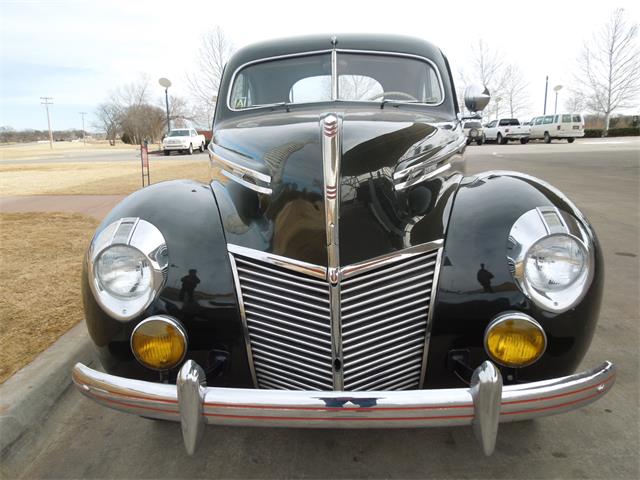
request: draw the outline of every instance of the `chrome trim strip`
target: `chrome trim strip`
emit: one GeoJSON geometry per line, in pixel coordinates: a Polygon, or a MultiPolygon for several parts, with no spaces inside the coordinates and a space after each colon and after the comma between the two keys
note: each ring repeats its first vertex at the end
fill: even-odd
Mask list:
{"type": "MultiPolygon", "coordinates": [[[[258,171],[224,157],[219,153],[215,152],[214,148],[229,150],[224,147],[217,145],[212,142],[208,145],[209,152],[212,158],[233,172],[236,172],[243,175],[247,175],[255,179],[269,184],[271,181],[271,176],[258,171]]],[[[235,153],[235,155],[240,156],[239,154],[235,153]]]]}
{"type": "MultiPolygon", "coordinates": [[[[330,287],[331,325],[334,389],[339,390],[344,389],[341,324],[340,266],[339,251],[339,209],[341,192],[340,187],[341,139],[341,119],[335,114],[328,114],[321,119],[320,124],[322,135],[322,146],[324,191],[325,225],[328,265],[327,280],[330,287]]],[[[332,53],[332,59],[335,59],[335,49],[332,53]]],[[[332,90],[335,86],[337,94],[337,85],[333,83],[332,90]]]]}
{"type": "Polygon", "coordinates": [[[370,270],[388,265],[404,259],[407,259],[418,254],[433,251],[443,246],[445,240],[435,240],[430,242],[387,254],[367,260],[346,266],[341,267],[341,279],[346,280],[354,275],[366,272],[370,270]]]}
{"type": "Polygon", "coordinates": [[[238,305],[241,319],[247,357],[253,383],[255,388],[258,388],[258,382],[254,364],[248,327],[240,282],[239,275],[235,259],[230,250],[228,255],[232,272],[238,305]]]}
{"type": "MultiPolygon", "coordinates": [[[[406,180],[393,186],[396,191],[400,191],[439,175],[443,173],[451,168],[451,163],[447,163],[443,165],[427,172],[414,177],[410,177],[406,180]]],[[[417,171],[421,168],[425,170],[432,166],[436,166],[438,162],[434,163],[428,163],[425,165],[418,165],[412,168],[413,171],[417,171]]],[[[452,152],[450,156],[454,155],[456,152],[452,152]]],[[[449,159],[447,159],[437,161],[445,161],[449,159]]]]}
{"type": "Polygon", "coordinates": [[[438,252],[433,276],[431,293],[427,321],[423,354],[422,366],[420,374],[420,380],[419,382],[420,388],[424,388],[426,377],[426,373],[431,335],[433,324],[433,319],[437,294],[439,278],[442,262],[442,258],[444,249],[442,247],[438,252]]]}
{"type": "MultiPolygon", "coordinates": [[[[352,392],[330,391],[298,391],[203,387],[195,395],[183,396],[180,400],[177,386],[124,378],[97,371],[78,363],[73,367],[72,380],[81,393],[104,406],[129,413],[179,422],[183,417],[191,426],[196,422],[193,412],[201,402],[203,422],[216,425],[312,428],[393,428],[474,425],[479,431],[484,452],[490,451],[496,419],[500,422],[518,421],[546,416],[577,409],[598,400],[611,389],[615,381],[616,367],[609,361],[595,368],[568,376],[524,384],[504,386],[497,402],[498,377],[486,363],[473,372],[477,381],[469,388],[392,391],[366,391],[352,392]],[[188,400],[195,404],[186,407],[188,400]]],[[[193,390],[201,376],[193,374],[194,363],[187,361],[180,372],[178,378],[192,377],[190,389],[193,390]]],[[[195,433],[187,436],[187,440],[198,437],[197,428],[186,431],[195,433]]]]}
{"type": "MultiPolygon", "coordinates": [[[[433,60],[423,56],[399,52],[394,52],[371,50],[345,49],[335,48],[331,49],[301,52],[258,59],[247,62],[239,66],[233,73],[228,85],[227,91],[226,106],[228,110],[235,112],[242,112],[255,109],[271,107],[280,103],[259,105],[238,109],[232,108],[230,101],[232,92],[236,77],[241,70],[251,65],[275,60],[323,54],[351,53],[375,55],[382,55],[400,57],[411,58],[423,61],[429,64],[435,71],[438,81],[442,97],[440,103],[413,103],[410,105],[415,105],[431,107],[436,107],[442,105],[447,98],[447,94],[442,79],[442,75],[439,69],[433,60]]],[[[333,95],[333,77],[337,77],[337,64],[334,72],[332,64],[332,98],[337,99],[338,97],[337,86],[335,98],[333,95]]],[[[306,102],[304,103],[297,103],[294,105],[303,105],[306,103],[318,103],[316,102],[306,102]]],[[[379,104],[379,102],[369,102],[373,104],[379,104]]]]}
{"type": "Polygon", "coordinates": [[[322,266],[300,261],[253,249],[228,243],[227,248],[229,252],[265,262],[287,269],[325,280],[327,277],[327,268],[322,266]]]}
{"type": "Polygon", "coordinates": [[[332,101],[338,100],[339,96],[339,91],[337,65],[337,52],[334,48],[331,52],[331,63],[332,71],[331,76],[332,74],[331,83],[331,97],[332,101]]]}
{"type": "Polygon", "coordinates": [[[272,188],[261,187],[255,184],[250,183],[235,175],[221,168],[221,173],[226,177],[235,182],[245,187],[255,191],[259,193],[270,195],[272,194],[272,188]]]}

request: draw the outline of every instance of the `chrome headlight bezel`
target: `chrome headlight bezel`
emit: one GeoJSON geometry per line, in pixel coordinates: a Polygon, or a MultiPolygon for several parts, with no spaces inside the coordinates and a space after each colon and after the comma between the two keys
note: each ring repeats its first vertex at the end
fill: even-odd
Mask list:
{"type": "Polygon", "coordinates": [[[554,207],[546,206],[530,210],[521,216],[512,226],[507,243],[507,257],[513,277],[520,290],[540,308],[555,313],[562,313],[572,308],[582,300],[593,280],[595,263],[593,242],[588,232],[581,222],[573,216],[554,207]],[[527,262],[532,248],[542,240],[555,238],[561,239],[567,238],[576,243],[584,255],[584,267],[577,278],[564,288],[548,289],[536,288],[527,277],[527,262]]]}
{"type": "Polygon", "coordinates": [[[152,224],[142,219],[135,217],[125,217],[110,224],[93,238],[87,254],[88,270],[88,282],[96,300],[102,308],[116,320],[126,322],[136,317],[147,308],[156,297],[165,284],[168,265],[168,254],[165,239],[161,232],[152,224]],[[143,256],[150,268],[151,276],[149,287],[137,297],[126,298],[113,294],[106,289],[98,274],[98,261],[102,255],[113,247],[126,247],[143,256]]]}

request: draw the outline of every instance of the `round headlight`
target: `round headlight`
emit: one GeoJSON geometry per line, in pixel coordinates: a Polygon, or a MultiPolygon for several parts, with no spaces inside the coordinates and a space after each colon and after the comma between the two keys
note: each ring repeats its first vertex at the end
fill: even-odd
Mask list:
{"type": "Polygon", "coordinates": [[[564,290],[573,284],[585,271],[587,264],[587,254],[583,245],[574,238],[567,235],[552,235],[537,241],[527,252],[525,263],[525,279],[535,289],[542,292],[564,290]]]}
{"type": "Polygon", "coordinates": [[[126,322],[140,315],[153,301],[165,285],[169,260],[165,239],[157,227],[139,217],[125,217],[113,222],[97,233],[91,243],[87,257],[87,271],[89,278],[89,285],[96,300],[105,312],[118,321],[126,322]]]}
{"type": "Polygon", "coordinates": [[[499,316],[490,323],[485,334],[485,349],[492,360],[502,365],[510,367],[522,367],[532,364],[541,357],[546,348],[546,336],[541,326],[533,319],[525,314],[517,313],[508,313],[499,316]]]}
{"type": "Polygon", "coordinates": [[[133,331],[131,338],[131,348],[137,360],[147,367],[156,370],[166,370],[177,366],[184,358],[187,348],[187,338],[185,330],[179,322],[171,317],[162,315],[158,315],[146,319],[137,325],[133,331]]]}
{"type": "Polygon", "coordinates": [[[115,245],[102,252],[96,263],[96,273],[101,286],[113,296],[123,299],[135,299],[147,294],[152,288],[152,268],[146,256],[136,249],[125,245],[115,245]]]}

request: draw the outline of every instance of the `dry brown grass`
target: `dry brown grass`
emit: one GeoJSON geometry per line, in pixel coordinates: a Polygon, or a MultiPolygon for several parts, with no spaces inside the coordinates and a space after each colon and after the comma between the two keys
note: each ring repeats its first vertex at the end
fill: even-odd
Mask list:
{"type": "MultiPolygon", "coordinates": [[[[83,162],[0,165],[0,195],[33,195],[54,194],[58,195],[87,194],[129,194],[141,187],[141,170],[139,161],[121,161],[117,162],[83,162]]],[[[150,158],[150,175],[152,183],[168,180],[184,178],[208,182],[211,176],[208,159],[196,160],[154,161],[150,158]]]]}
{"type": "Polygon", "coordinates": [[[39,158],[55,158],[67,153],[78,152],[99,151],[120,149],[118,150],[124,150],[139,151],[140,146],[118,143],[114,146],[109,145],[105,140],[100,142],[89,142],[85,145],[81,142],[54,142],[54,147],[52,150],[48,142],[41,143],[15,144],[4,144],[0,145],[0,161],[9,160],[39,158]]]}
{"type": "Polygon", "coordinates": [[[0,333],[0,383],[31,361],[71,327],[83,318],[79,285],[82,257],[98,222],[93,218],[77,214],[59,213],[39,213],[7,214],[0,214],[0,333]]]}

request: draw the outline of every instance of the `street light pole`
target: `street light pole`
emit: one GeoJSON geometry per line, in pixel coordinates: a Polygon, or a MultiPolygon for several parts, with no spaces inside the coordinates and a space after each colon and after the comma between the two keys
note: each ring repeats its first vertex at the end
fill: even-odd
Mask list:
{"type": "Polygon", "coordinates": [[[555,101],[554,112],[554,116],[557,112],[557,108],[558,92],[564,87],[561,85],[557,85],[554,87],[555,95],[555,101]]]}
{"type": "Polygon", "coordinates": [[[159,84],[163,87],[165,88],[165,100],[166,106],[167,128],[167,134],[170,132],[171,128],[170,121],[169,108],[168,93],[168,89],[171,85],[171,81],[168,79],[163,77],[159,79],[159,84]]]}
{"type": "Polygon", "coordinates": [[[82,135],[83,143],[86,147],[85,130],[85,114],[86,116],[87,112],[79,112],[79,113],[82,117],[82,135]]]}
{"type": "Polygon", "coordinates": [[[52,99],[53,101],[53,97],[40,97],[41,101],[41,104],[45,105],[47,116],[48,128],[49,132],[50,148],[53,149],[53,139],[50,119],[49,110],[48,106],[53,104],[52,99]]]}
{"type": "Polygon", "coordinates": [[[547,76],[546,75],[545,90],[544,101],[544,105],[543,114],[546,115],[547,98],[548,86],[548,81],[549,77],[547,76]]]}

